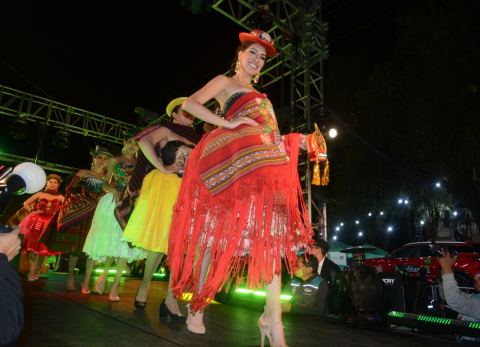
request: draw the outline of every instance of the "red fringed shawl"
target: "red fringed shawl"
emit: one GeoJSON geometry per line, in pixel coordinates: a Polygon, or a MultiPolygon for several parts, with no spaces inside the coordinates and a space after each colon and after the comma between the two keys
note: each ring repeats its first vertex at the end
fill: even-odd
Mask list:
{"type": "Polygon", "coordinates": [[[230,279],[238,281],[247,273],[247,286],[258,287],[272,280],[273,275],[281,272],[282,257],[290,273],[295,268],[298,248],[310,244],[313,233],[303,198],[297,169],[300,134],[290,134],[281,139],[271,103],[265,95],[251,92],[244,95],[234,102],[227,115],[227,120],[244,115],[254,119],[261,125],[255,126],[243,125],[235,129],[217,129],[206,135],[192,152],[189,159],[174,212],[169,241],[169,259],[174,292],[177,296],[186,291],[193,291],[192,310],[201,310],[230,279]],[[196,289],[200,280],[200,266],[208,248],[211,259],[205,284],[200,292],[196,289]]]}

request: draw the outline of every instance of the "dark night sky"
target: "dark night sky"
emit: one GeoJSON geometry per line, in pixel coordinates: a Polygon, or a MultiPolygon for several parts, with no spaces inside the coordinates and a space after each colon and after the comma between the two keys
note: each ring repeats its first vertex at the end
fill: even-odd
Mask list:
{"type": "MultiPolygon", "coordinates": [[[[7,9],[1,11],[2,42],[0,52],[0,84],[107,116],[134,123],[137,117],[133,111],[136,105],[163,114],[166,103],[174,97],[190,94],[214,76],[227,70],[238,42],[237,35],[243,29],[214,10],[201,16],[190,13],[177,0],[159,1],[55,1],[39,2],[17,1],[7,9]]],[[[375,62],[389,54],[393,40],[392,19],[406,7],[411,6],[415,1],[349,0],[324,0],[325,19],[329,22],[328,40],[330,45],[330,56],[325,68],[328,76],[328,63],[340,56],[350,55],[354,61],[357,52],[367,50],[372,58],[369,66],[358,66],[359,78],[365,78],[375,62]]],[[[69,165],[84,165],[89,159],[87,150],[74,159],[69,153],[61,153],[45,149],[43,159],[69,165]]],[[[96,140],[83,138],[82,146],[93,147],[96,140]]],[[[19,149],[21,146],[3,143],[6,150],[19,149]]],[[[6,127],[2,127],[3,140],[9,137],[6,127]]],[[[328,104],[329,87],[326,83],[325,87],[328,104]]]]}

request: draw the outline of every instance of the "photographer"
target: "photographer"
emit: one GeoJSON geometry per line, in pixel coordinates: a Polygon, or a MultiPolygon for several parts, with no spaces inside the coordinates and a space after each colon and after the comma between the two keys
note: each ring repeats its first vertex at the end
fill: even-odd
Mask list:
{"type": "MultiPolygon", "coordinates": [[[[452,268],[455,261],[448,251],[449,250],[441,250],[442,255],[438,260],[442,268],[443,273],[442,278],[443,288],[445,299],[450,308],[456,311],[464,317],[459,317],[467,320],[480,321],[480,293],[472,294],[468,294],[461,291],[460,290],[454,277],[453,270],[452,268]]],[[[474,282],[474,286],[477,291],[480,291],[480,274],[476,274],[474,282]]]]}
{"type": "Polygon", "coordinates": [[[9,262],[19,253],[21,246],[21,242],[18,236],[19,232],[18,227],[9,232],[3,225],[0,234],[0,346],[13,346],[17,341],[22,329],[24,321],[23,300],[23,293],[20,278],[17,272],[9,262]]]}

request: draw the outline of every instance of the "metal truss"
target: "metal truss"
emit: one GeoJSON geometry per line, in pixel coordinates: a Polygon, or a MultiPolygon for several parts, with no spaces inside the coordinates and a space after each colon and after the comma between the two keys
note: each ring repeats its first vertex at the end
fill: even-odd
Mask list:
{"type": "Polygon", "coordinates": [[[50,100],[4,86],[0,85],[0,114],[17,118],[26,121],[43,124],[69,132],[91,137],[116,143],[122,143],[123,138],[135,127],[134,125],[71,106],[50,100]]]}
{"type": "Polygon", "coordinates": [[[15,165],[25,162],[31,162],[37,164],[45,170],[49,172],[55,172],[69,174],[73,174],[79,170],[78,168],[52,163],[42,160],[37,160],[32,158],[16,155],[0,152],[0,162],[12,163],[15,165]]]}

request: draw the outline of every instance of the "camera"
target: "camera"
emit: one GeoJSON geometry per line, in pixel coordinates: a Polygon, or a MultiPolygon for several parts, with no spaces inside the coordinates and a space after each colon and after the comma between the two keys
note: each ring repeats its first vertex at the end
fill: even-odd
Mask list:
{"type": "Polygon", "coordinates": [[[443,255],[441,251],[442,249],[440,246],[434,243],[429,244],[428,253],[432,256],[442,257],[443,255]]]}

